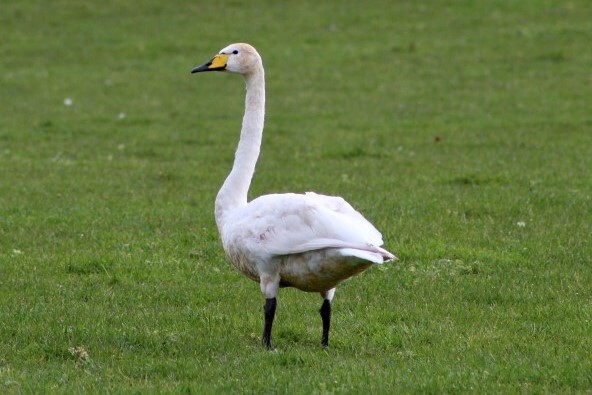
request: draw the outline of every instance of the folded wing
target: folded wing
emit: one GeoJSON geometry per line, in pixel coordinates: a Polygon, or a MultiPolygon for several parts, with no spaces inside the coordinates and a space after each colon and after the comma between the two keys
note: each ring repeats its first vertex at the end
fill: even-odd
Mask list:
{"type": "Polygon", "coordinates": [[[305,194],[285,194],[265,195],[254,200],[247,205],[248,215],[242,215],[241,226],[250,228],[251,241],[259,251],[263,250],[272,255],[287,255],[328,248],[339,249],[343,255],[355,256],[377,263],[394,259],[394,255],[380,247],[383,243],[382,236],[376,228],[348,203],[343,198],[320,195],[310,192],[305,194]]]}

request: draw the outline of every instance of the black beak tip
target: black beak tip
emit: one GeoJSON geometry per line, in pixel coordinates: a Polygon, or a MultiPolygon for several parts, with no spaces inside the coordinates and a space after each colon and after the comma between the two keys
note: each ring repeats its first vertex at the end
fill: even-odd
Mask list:
{"type": "Polygon", "coordinates": [[[194,73],[206,71],[210,71],[211,62],[209,62],[207,63],[202,65],[194,68],[191,71],[192,75],[194,73]]]}

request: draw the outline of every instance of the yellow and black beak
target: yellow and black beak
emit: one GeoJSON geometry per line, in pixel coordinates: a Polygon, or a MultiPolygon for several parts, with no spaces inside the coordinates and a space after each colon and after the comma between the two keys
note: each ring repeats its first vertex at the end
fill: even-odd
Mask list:
{"type": "Polygon", "coordinates": [[[218,54],[210,61],[202,65],[192,69],[191,73],[194,73],[208,71],[221,71],[225,70],[229,56],[230,55],[224,54],[218,54]]]}

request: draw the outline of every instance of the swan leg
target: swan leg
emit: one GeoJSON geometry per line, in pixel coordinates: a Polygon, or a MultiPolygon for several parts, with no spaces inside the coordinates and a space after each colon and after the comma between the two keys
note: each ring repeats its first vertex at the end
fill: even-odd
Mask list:
{"type": "Polygon", "coordinates": [[[272,348],[271,347],[271,332],[277,304],[277,300],[274,296],[274,298],[270,298],[266,299],[266,303],[264,307],[264,314],[265,320],[262,339],[262,345],[268,349],[272,348]]]}
{"type": "Polygon", "coordinates": [[[321,342],[322,347],[328,347],[330,325],[331,317],[331,312],[332,308],[331,305],[335,290],[335,288],[328,291],[320,293],[324,300],[320,310],[320,314],[322,319],[323,327],[322,337],[321,342]]]}
{"type": "Polygon", "coordinates": [[[268,349],[271,349],[271,334],[277,303],[277,295],[279,287],[279,276],[261,276],[260,284],[262,293],[266,296],[266,302],[264,306],[264,325],[262,339],[262,345],[268,349]]]}

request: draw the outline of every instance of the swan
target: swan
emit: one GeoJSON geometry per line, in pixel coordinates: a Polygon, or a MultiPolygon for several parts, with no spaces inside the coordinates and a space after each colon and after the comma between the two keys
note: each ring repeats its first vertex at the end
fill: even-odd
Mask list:
{"type": "Polygon", "coordinates": [[[341,282],[365,270],[374,264],[380,264],[397,258],[383,247],[382,234],[357,211],[341,197],[327,196],[309,192],[302,194],[289,193],[264,195],[248,202],[247,195],[259,154],[264,124],[265,102],[265,83],[262,59],[254,47],[245,43],[235,43],[224,48],[208,62],[192,69],[191,73],[211,71],[224,71],[242,75],[246,83],[245,109],[240,137],[232,169],[218,193],[215,202],[215,218],[225,253],[236,269],[259,284],[265,298],[262,346],[271,349],[271,334],[277,303],[278,290],[282,287],[294,287],[303,291],[320,293],[323,301],[320,311],[322,322],[321,346],[328,347],[332,302],[336,286],[341,282]]]}

